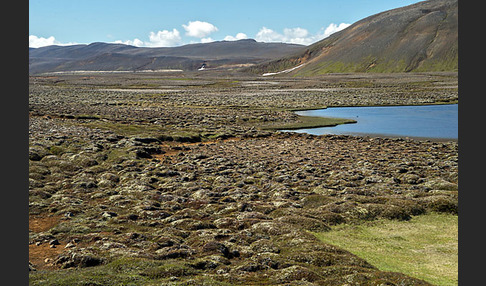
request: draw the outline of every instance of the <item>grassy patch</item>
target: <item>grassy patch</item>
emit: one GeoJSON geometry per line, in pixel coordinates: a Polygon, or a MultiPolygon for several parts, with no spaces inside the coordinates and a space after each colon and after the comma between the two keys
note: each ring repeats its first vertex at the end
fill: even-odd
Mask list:
{"type": "Polygon", "coordinates": [[[196,276],[202,272],[182,261],[174,260],[163,261],[139,258],[118,258],[106,264],[93,267],[68,269],[64,269],[52,271],[37,271],[29,273],[29,285],[97,285],[109,286],[112,285],[163,285],[234,285],[214,280],[210,277],[196,276]]]}
{"type": "Polygon", "coordinates": [[[229,81],[231,80],[219,80],[209,84],[201,85],[203,87],[222,88],[229,88],[234,87],[239,85],[239,81],[235,80],[229,81]]]}
{"type": "Polygon", "coordinates": [[[159,87],[159,85],[157,84],[139,83],[141,84],[133,84],[126,87],[128,89],[150,89],[159,87]]]}
{"type": "Polygon", "coordinates": [[[341,225],[333,227],[331,231],[315,234],[321,241],[341,247],[366,260],[383,271],[400,272],[416,278],[422,279],[435,285],[458,285],[458,215],[432,213],[415,217],[408,221],[399,221],[381,220],[362,225],[341,225]]]}
{"type": "Polygon", "coordinates": [[[41,271],[37,272],[29,273],[29,285],[146,285],[149,280],[144,276],[139,274],[145,269],[149,267],[153,267],[160,264],[160,263],[154,261],[139,259],[122,258],[114,261],[106,265],[76,269],[67,269],[45,272],[41,271]]]}
{"type": "Polygon", "coordinates": [[[154,124],[118,123],[120,122],[100,121],[83,123],[82,125],[92,128],[97,128],[112,131],[117,134],[129,137],[154,137],[160,140],[165,141],[192,142],[197,142],[201,141],[201,137],[200,130],[184,129],[176,129],[171,126],[166,126],[162,127],[154,124]]]}
{"type": "Polygon", "coordinates": [[[340,125],[338,124],[356,123],[355,120],[339,118],[324,117],[306,116],[299,116],[298,122],[284,123],[275,125],[271,125],[263,126],[262,129],[267,130],[292,130],[305,128],[309,128],[326,127],[340,125]]]}
{"type": "Polygon", "coordinates": [[[94,121],[92,122],[82,123],[82,125],[92,128],[97,128],[106,130],[110,130],[118,134],[126,136],[136,136],[134,135],[143,136],[148,136],[152,135],[159,134],[165,130],[159,126],[153,125],[142,124],[128,123],[122,123],[106,121],[94,121]]]}

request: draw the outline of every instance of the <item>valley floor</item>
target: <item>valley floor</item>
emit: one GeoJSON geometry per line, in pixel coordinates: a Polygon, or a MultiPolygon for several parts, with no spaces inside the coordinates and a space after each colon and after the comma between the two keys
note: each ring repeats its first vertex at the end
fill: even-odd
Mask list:
{"type": "Polygon", "coordinates": [[[35,285],[160,285],[379,285],[430,285],[424,281],[396,272],[382,271],[362,258],[334,245],[322,242],[311,233],[328,232],[333,226],[359,224],[375,220],[406,221],[423,214],[442,213],[457,215],[458,193],[458,143],[330,135],[316,136],[275,131],[276,127],[323,123],[297,116],[292,110],[331,106],[416,104],[457,102],[457,73],[415,74],[346,74],[300,79],[280,77],[254,77],[238,74],[201,73],[73,75],[38,76],[30,78],[29,99],[29,237],[30,284],[35,285]]]}

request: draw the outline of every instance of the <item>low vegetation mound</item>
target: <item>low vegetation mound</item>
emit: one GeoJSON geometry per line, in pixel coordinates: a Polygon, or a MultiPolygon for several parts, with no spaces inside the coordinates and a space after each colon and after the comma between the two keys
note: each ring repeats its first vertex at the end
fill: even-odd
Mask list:
{"type": "Polygon", "coordinates": [[[31,78],[29,105],[29,264],[31,285],[149,285],[160,284],[193,285],[431,285],[424,281],[398,272],[383,271],[369,261],[342,248],[320,241],[313,233],[329,232],[336,226],[382,220],[397,222],[408,221],[419,215],[439,212],[456,215],[458,202],[458,142],[438,142],[330,135],[318,136],[267,130],[268,125],[293,124],[299,120],[290,110],[311,105],[322,106],[327,102],[412,100],[417,102],[454,98],[453,77],[433,75],[413,85],[402,77],[392,84],[389,77],[380,79],[371,86],[363,87],[360,79],[337,80],[333,77],[317,81],[258,81],[254,78],[186,78],[127,75],[87,76],[39,77],[31,78]],[[404,86],[413,86],[415,91],[392,98],[387,91],[398,90],[404,86]],[[363,91],[362,97],[351,93],[357,88],[363,91]],[[296,91],[281,92],[282,86],[296,91]]]}

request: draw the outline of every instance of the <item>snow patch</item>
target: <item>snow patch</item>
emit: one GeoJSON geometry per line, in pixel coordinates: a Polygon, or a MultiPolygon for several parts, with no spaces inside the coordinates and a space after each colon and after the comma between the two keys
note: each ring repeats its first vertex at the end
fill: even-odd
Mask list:
{"type": "Polygon", "coordinates": [[[302,64],[300,65],[299,65],[295,67],[282,71],[277,72],[267,73],[262,74],[262,76],[270,76],[284,73],[288,73],[303,66],[304,65],[306,64],[302,64]]]}

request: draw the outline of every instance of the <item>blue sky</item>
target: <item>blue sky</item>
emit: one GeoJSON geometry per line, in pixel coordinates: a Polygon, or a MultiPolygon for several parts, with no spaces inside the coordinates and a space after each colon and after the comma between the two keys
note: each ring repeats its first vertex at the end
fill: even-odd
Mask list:
{"type": "Polygon", "coordinates": [[[192,43],[249,38],[267,42],[284,42],[304,44],[311,44],[363,18],[383,11],[420,2],[411,0],[270,0],[142,0],[29,0],[29,46],[34,47],[53,44],[65,44],[101,42],[116,42],[142,46],[176,46],[192,43]]]}

